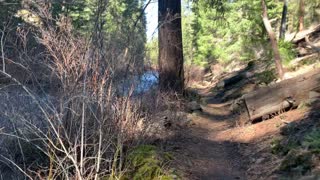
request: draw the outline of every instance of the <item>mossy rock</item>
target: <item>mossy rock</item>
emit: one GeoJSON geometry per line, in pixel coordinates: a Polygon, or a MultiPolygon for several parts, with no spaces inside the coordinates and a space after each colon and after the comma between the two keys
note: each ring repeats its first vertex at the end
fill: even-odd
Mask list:
{"type": "Polygon", "coordinates": [[[167,172],[164,165],[165,164],[173,159],[173,155],[167,152],[161,153],[157,148],[157,147],[150,145],[142,145],[135,148],[129,153],[128,157],[128,161],[129,169],[132,169],[121,179],[126,180],[126,179],[141,180],[170,180],[175,179],[173,174],[167,172]]]}

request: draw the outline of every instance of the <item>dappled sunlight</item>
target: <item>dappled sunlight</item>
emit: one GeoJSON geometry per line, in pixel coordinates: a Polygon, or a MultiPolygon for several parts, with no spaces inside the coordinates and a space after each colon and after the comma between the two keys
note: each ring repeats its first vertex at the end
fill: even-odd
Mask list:
{"type": "Polygon", "coordinates": [[[272,135],[280,132],[281,127],[283,127],[292,122],[298,122],[302,120],[308,114],[303,110],[298,109],[292,111],[281,114],[271,119],[269,119],[259,123],[247,125],[243,127],[234,127],[234,128],[223,131],[220,132],[214,135],[214,139],[218,141],[228,141],[242,143],[254,143],[254,142],[270,135],[272,135]]]}

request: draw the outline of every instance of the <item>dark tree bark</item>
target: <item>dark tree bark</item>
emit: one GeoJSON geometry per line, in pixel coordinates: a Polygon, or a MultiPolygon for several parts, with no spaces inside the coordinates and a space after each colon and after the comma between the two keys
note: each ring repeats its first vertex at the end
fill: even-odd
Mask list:
{"type": "Polygon", "coordinates": [[[268,18],[267,12],[267,8],[265,0],[261,0],[262,4],[262,11],[263,9],[262,16],[263,22],[267,32],[269,36],[272,47],[275,63],[278,74],[278,76],[282,81],[284,74],[283,67],[281,62],[281,58],[279,50],[277,41],[275,35],[275,34],[271,26],[270,22],[268,18]]]}
{"type": "Polygon", "coordinates": [[[181,26],[181,0],[159,0],[158,4],[159,12],[159,78],[160,88],[163,90],[173,90],[178,92],[182,92],[184,84],[183,61],[182,35],[181,26]]]}
{"type": "Polygon", "coordinates": [[[298,28],[300,33],[304,28],[304,17],[305,11],[304,0],[300,0],[299,7],[299,26],[298,28]]]}
{"type": "Polygon", "coordinates": [[[288,3],[288,1],[286,0],[284,0],[284,2],[282,14],[281,24],[280,28],[280,32],[279,39],[283,39],[285,38],[286,28],[287,22],[286,24],[287,19],[288,3]]]}

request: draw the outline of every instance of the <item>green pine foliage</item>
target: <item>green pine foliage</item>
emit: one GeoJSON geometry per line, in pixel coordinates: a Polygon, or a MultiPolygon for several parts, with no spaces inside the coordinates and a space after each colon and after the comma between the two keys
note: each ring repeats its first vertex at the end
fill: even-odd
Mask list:
{"type": "Polygon", "coordinates": [[[158,39],[156,38],[151,39],[148,43],[147,41],[146,48],[146,54],[147,62],[148,62],[152,65],[157,65],[158,63],[158,53],[159,55],[158,48],[158,39]]]}
{"type": "MultiPolygon", "coordinates": [[[[223,17],[220,11],[214,8],[207,8],[207,1],[202,1],[200,0],[193,4],[193,9],[195,18],[193,23],[194,37],[193,42],[196,48],[195,61],[196,64],[204,64],[216,61],[223,64],[233,61],[248,61],[256,58],[259,48],[263,47],[267,40],[267,38],[261,18],[261,0],[225,1],[223,5],[224,7],[223,17]]],[[[280,18],[281,14],[281,3],[274,1],[268,1],[268,8],[270,8],[269,15],[270,19],[276,18],[280,18]]]]}
{"type": "MultiPolygon", "coordinates": [[[[320,23],[320,11],[319,13],[320,5],[320,0],[305,0],[305,19],[304,17],[305,23],[305,27],[307,27],[311,25],[318,24],[320,23]]],[[[296,17],[298,17],[299,13],[298,8],[296,8],[296,11],[294,11],[296,14],[295,18],[296,17]]],[[[298,20],[295,21],[298,22],[298,20]]]]}
{"type": "MultiPolygon", "coordinates": [[[[215,61],[222,64],[227,64],[233,61],[249,61],[264,58],[272,59],[272,54],[270,46],[269,39],[264,27],[261,16],[262,12],[261,5],[261,0],[221,0],[217,1],[199,0],[193,0],[191,6],[192,13],[184,14],[183,26],[185,59],[191,63],[204,66],[215,61]],[[188,22],[192,21],[191,26],[188,22]]],[[[268,16],[274,31],[277,35],[279,31],[283,5],[283,1],[279,0],[267,0],[268,16]]],[[[318,24],[320,21],[320,0],[305,0],[305,28],[313,24],[318,24]]],[[[297,32],[299,13],[299,0],[288,0],[287,32],[292,33],[297,32]]],[[[297,56],[293,46],[290,42],[283,42],[279,41],[279,47],[280,53],[285,66],[297,56]]]]}
{"type": "Polygon", "coordinates": [[[192,9],[191,8],[192,4],[191,2],[187,0],[183,0],[182,7],[182,30],[183,46],[184,60],[185,64],[189,65],[190,64],[193,62],[194,51],[193,36],[193,27],[192,27],[194,19],[194,13],[192,13],[192,9]]]}
{"type": "Polygon", "coordinates": [[[290,61],[294,59],[297,55],[297,53],[294,48],[294,45],[292,43],[285,41],[280,40],[278,44],[279,48],[279,51],[282,58],[282,61],[285,66],[289,65],[290,61]]]}

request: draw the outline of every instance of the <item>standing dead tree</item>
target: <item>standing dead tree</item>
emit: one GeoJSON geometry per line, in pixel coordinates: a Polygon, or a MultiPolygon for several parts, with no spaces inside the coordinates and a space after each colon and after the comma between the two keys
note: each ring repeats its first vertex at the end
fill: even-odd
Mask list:
{"type": "Polygon", "coordinates": [[[265,0],[261,0],[262,10],[262,17],[265,28],[269,36],[274,58],[275,63],[279,79],[283,79],[284,75],[284,72],[281,60],[281,58],[280,54],[276,37],[268,17],[267,10],[267,6],[265,0]]]}

